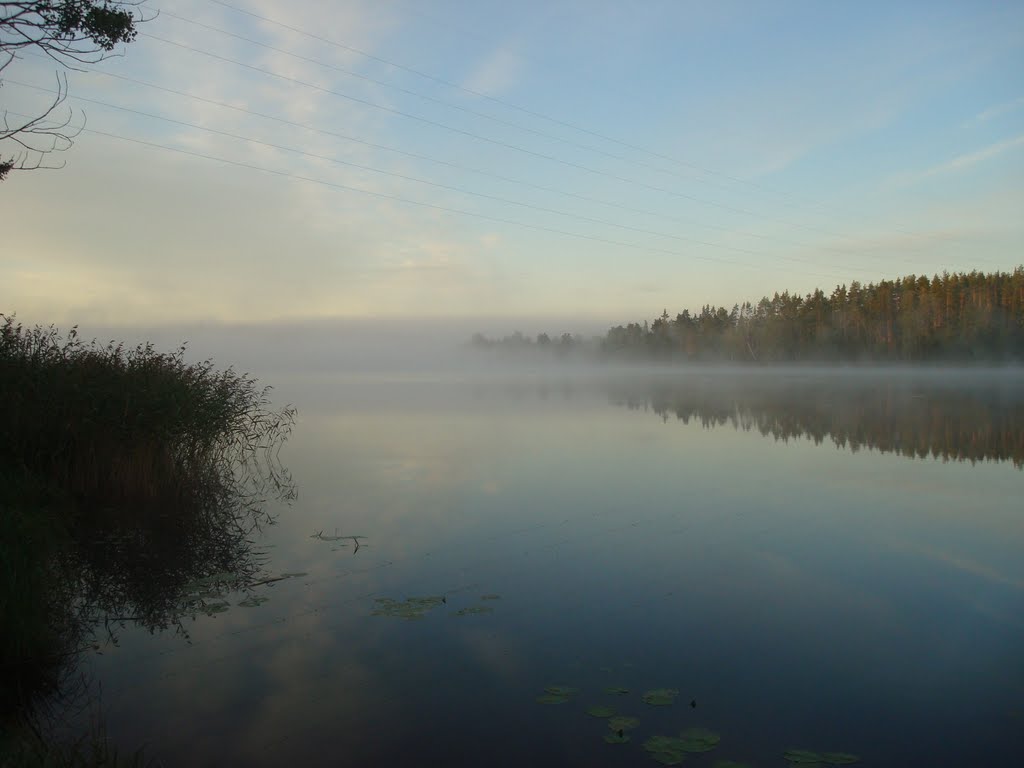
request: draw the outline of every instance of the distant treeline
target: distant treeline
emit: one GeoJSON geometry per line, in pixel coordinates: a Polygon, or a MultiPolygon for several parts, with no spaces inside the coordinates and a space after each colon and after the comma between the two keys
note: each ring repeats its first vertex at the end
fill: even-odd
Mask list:
{"type": "Polygon", "coordinates": [[[1024,266],[1011,272],[942,274],[931,277],[913,276],[863,285],[858,282],[836,287],[829,295],[819,289],[804,297],[786,292],[728,308],[705,305],[697,314],[686,310],[672,318],[667,310],[654,320],[615,326],[591,343],[566,333],[556,340],[542,333],[535,341],[518,334],[493,341],[475,335],[474,345],[503,349],[546,348],[565,353],[583,350],[605,358],[680,361],[779,362],[869,360],[873,361],[1024,360],[1024,266]]]}

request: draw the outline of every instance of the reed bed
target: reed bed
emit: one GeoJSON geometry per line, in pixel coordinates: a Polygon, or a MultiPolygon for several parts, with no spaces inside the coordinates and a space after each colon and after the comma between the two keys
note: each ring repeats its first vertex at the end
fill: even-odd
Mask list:
{"type": "Polygon", "coordinates": [[[171,353],[158,352],[149,344],[127,349],[123,344],[84,342],[73,327],[64,337],[53,326],[26,328],[11,317],[0,314],[0,459],[8,474],[22,474],[50,488],[58,488],[75,501],[108,505],[192,495],[232,469],[281,444],[295,418],[293,409],[271,410],[268,397],[269,387],[261,388],[255,380],[232,369],[217,370],[211,361],[187,363],[184,346],[171,353]]]}

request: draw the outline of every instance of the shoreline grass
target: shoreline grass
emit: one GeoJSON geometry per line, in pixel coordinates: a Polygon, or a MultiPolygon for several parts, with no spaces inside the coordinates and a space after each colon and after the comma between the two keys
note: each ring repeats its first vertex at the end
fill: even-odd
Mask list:
{"type": "Polygon", "coordinates": [[[232,369],[216,370],[212,362],[187,363],[184,345],[171,353],[158,352],[149,344],[126,349],[122,344],[83,343],[74,327],[64,338],[54,326],[26,328],[11,317],[0,314],[0,423],[3,427],[0,467],[61,491],[77,503],[116,505],[158,499],[178,498],[195,493],[197,480],[210,482],[210,473],[223,473],[232,462],[246,459],[281,442],[294,422],[294,410],[287,407],[275,412],[269,408],[269,387],[261,388],[255,380],[232,369]]]}

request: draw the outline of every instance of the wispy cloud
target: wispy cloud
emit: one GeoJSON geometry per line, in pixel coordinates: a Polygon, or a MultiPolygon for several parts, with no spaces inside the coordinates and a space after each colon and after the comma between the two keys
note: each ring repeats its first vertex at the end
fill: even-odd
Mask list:
{"type": "Polygon", "coordinates": [[[986,122],[1010,112],[1014,111],[1024,106],[1024,96],[1015,99],[989,108],[980,113],[975,117],[975,121],[980,122],[986,122]]]}
{"type": "Polygon", "coordinates": [[[524,67],[524,60],[508,46],[503,46],[495,50],[482,61],[464,82],[464,87],[471,90],[487,94],[494,94],[507,90],[519,80],[524,67]]]}
{"type": "Polygon", "coordinates": [[[988,146],[976,151],[960,155],[946,162],[921,171],[901,174],[890,179],[889,183],[894,186],[908,186],[938,175],[963,171],[972,167],[982,162],[1024,145],[1024,133],[1017,136],[988,146]]]}

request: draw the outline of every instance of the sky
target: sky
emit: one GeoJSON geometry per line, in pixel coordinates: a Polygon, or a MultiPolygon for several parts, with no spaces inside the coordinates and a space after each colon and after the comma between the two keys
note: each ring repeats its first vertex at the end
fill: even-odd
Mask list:
{"type": "MultiPolygon", "coordinates": [[[[1024,261],[1024,4],[1009,2],[665,2],[327,0],[147,0],[137,39],[103,62],[67,73],[71,124],[84,127],[69,150],[46,158],[62,169],[16,173],[0,184],[0,311],[30,322],[136,327],[196,323],[257,324],[331,320],[489,319],[493,327],[539,317],[595,327],[769,295],[946,271],[1011,270],[1024,261]]],[[[0,104],[11,122],[44,109],[58,73],[54,62],[27,54],[3,71],[0,104]]]]}

